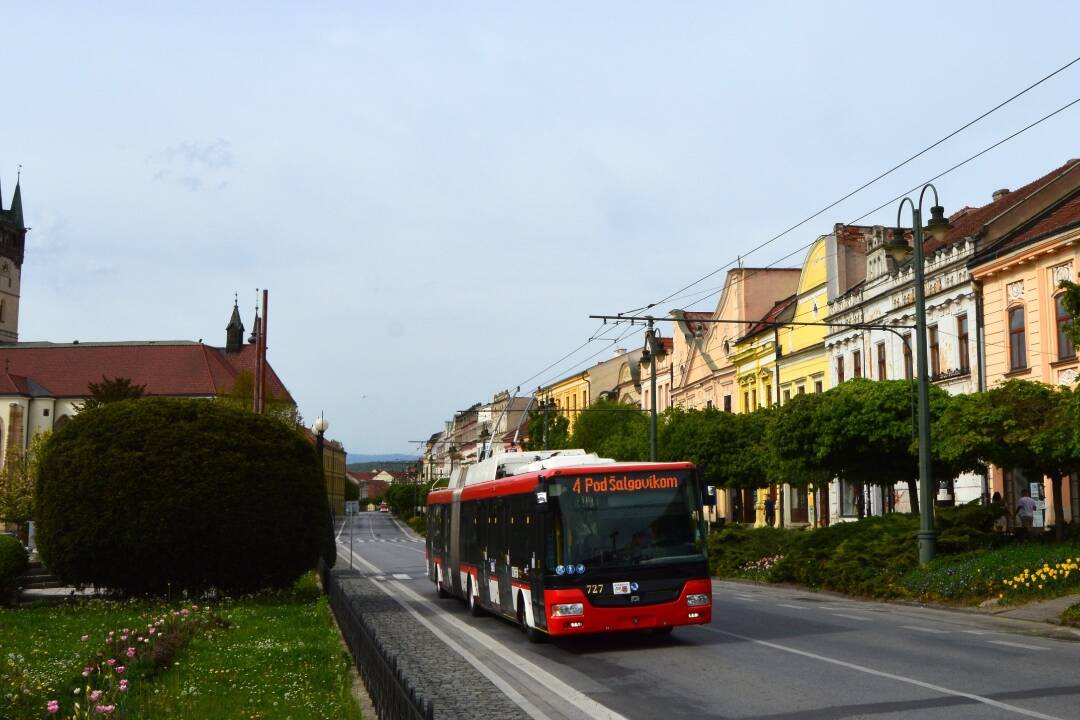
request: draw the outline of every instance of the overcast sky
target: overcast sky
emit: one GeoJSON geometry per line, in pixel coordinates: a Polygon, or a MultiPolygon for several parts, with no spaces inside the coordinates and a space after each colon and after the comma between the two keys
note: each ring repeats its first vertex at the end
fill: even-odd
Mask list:
{"type": "MultiPolygon", "coordinates": [[[[332,435],[354,453],[411,451],[456,411],[521,383],[523,392],[611,355],[611,343],[596,341],[545,373],[530,377],[585,341],[599,326],[586,315],[624,311],[662,298],[839,197],[1079,55],[1080,3],[883,3],[559,2],[535,3],[188,3],[167,12],[154,3],[27,3],[0,5],[3,27],[0,178],[7,208],[20,163],[28,233],[19,339],[62,341],[188,339],[223,345],[235,291],[250,330],[256,288],[270,288],[269,356],[309,422],[324,409],[332,435]]],[[[893,175],[745,260],[750,265],[769,264],[1080,95],[1079,63],[893,175]]],[[[1080,154],[1080,104],[936,182],[947,210],[988,202],[993,189],[1018,186],[1080,154]]],[[[656,308],[713,309],[714,296],[674,299],[656,308]]],[[[864,221],[892,224],[893,207],[864,221]]],[[[696,288],[718,288],[722,273],[696,288]]]]}

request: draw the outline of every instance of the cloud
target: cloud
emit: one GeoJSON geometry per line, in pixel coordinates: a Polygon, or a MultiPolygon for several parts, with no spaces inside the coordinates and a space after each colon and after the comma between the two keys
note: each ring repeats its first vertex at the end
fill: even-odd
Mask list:
{"type": "Polygon", "coordinates": [[[234,166],[235,158],[228,140],[219,139],[209,143],[191,142],[183,142],[165,149],[158,153],[147,156],[146,163],[155,170],[152,176],[153,180],[178,185],[193,193],[205,189],[223,190],[229,184],[225,176],[234,166]]]}

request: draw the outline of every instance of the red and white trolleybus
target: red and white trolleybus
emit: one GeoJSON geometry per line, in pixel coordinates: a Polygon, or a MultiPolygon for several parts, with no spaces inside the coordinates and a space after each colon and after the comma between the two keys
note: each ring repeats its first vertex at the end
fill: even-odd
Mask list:
{"type": "Polygon", "coordinates": [[[710,623],[712,602],[702,510],[703,494],[694,466],[689,463],[618,463],[579,451],[502,454],[463,469],[448,487],[428,494],[427,553],[429,575],[441,597],[452,595],[464,598],[474,616],[488,611],[519,623],[531,640],[576,634],[645,629],[669,633],[675,626],[710,623]]]}

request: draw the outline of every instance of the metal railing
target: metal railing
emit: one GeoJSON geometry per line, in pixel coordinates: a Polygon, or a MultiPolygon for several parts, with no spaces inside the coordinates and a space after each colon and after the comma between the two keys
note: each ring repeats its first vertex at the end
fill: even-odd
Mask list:
{"type": "Polygon", "coordinates": [[[331,607],[379,718],[395,720],[435,720],[433,704],[424,700],[399,666],[397,657],[379,638],[377,633],[363,614],[357,611],[350,602],[336,575],[321,563],[319,570],[331,607]]]}

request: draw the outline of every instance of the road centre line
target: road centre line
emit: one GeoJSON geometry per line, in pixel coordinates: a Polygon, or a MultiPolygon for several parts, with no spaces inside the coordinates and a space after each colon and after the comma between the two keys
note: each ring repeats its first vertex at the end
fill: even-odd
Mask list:
{"type": "Polygon", "coordinates": [[[906,629],[927,633],[936,634],[948,634],[952,631],[939,629],[917,626],[901,626],[901,628],[906,629]]]}
{"type": "Polygon", "coordinates": [[[802,606],[793,604],[781,603],[777,603],[777,607],[783,607],[793,609],[802,610],[806,610],[810,606],[802,606]]]}
{"type": "MultiPolygon", "coordinates": [[[[599,703],[542,668],[510,650],[485,634],[449,614],[441,613],[440,620],[468,636],[517,669],[526,676],[533,679],[562,700],[572,705],[589,717],[598,720],[628,720],[627,718],[599,703]]],[[[476,667],[486,677],[532,717],[548,719],[540,711],[505,681],[454,641],[401,599],[403,595],[428,607],[438,607],[401,583],[391,581],[376,586],[397,602],[452,649],[476,667]],[[387,586],[393,587],[396,593],[391,591],[387,586]]],[[[365,559],[352,553],[355,560],[365,565],[373,572],[381,572],[377,567],[365,559]]]]}
{"type": "Polygon", "coordinates": [[[990,640],[989,643],[1017,648],[1035,650],[1040,650],[1044,651],[1051,650],[1049,647],[1029,644],[1012,642],[1003,640],[990,640]]]}
{"type": "Polygon", "coordinates": [[[966,698],[980,703],[1017,714],[1042,720],[1065,720],[1061,718],[1001,702],[987,697],[955,690],[904,676],[886,672],[806,651],[726,631],[707,625],[697,625],[692,627],[749,642],[773,649],[820,661],[867,674],[912,685],[950,696],[966,698]]]}

